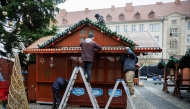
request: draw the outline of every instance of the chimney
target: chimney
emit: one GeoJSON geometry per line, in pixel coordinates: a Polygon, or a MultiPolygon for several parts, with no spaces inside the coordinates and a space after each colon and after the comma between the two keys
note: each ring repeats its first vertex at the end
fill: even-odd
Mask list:
{"type": "Polygon", "coordinates": [[[85,8],[85,13],[88,13],[89,9],[87,8],[85,8]]]}
{"type": "Polygon", "coordinates": [[[126,11],[131,11],[132,9],[132,3],[126,3],[126,11]]]}
{"type": "Polygon", "coordinates": [[[180,5],[180,0],[175,0],[175,3],[178,5],[180,5]]]}
{"type": "Polygon", "coordinates": [[[113,4],[111,7],[111,11],[114,11],[115,10],[115,6],[113,4]]]}
{"type": "Polygon", "coordinates": [[[156,2],[156,5],[161,5],[163,3],[161,2],[156,2]]]}
{"type": "Polygon", "coordinates": [[[66,17],[67,11],[65,9],[61,9],[63,10],[60,10],[59,14],[64,17],[65,15],[66,17]]]}

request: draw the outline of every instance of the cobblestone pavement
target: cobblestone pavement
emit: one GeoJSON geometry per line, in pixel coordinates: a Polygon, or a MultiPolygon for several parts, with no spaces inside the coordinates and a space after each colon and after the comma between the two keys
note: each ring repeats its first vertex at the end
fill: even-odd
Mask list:
{"type": "MultiPolygon", "coordinates": [[[[185,91],[181,91],[181,93],[184,98],[183,99],[177,98],[179,97],[172,96],[173,91],[174,87],[169,87],[169,93],[166,93],[162,91],[163,85],[154,85],[152,81],[148,81],[142,80],[142,82],[146,85],[143,87],[139,86],[135,86],[135,93],[137,97],[134,99],[133,100],[134,106],[135,104],[136,109],[190,109],[190,103],[187,101],[190,100],[190,93],[188,93],[185,91]]],[[[42,105],[35,103],[30,103],[30,109],[51,109],[51,105],[42,105]]],[[[84,107],[68,107],[65,109],[92,109],[94,108],[84,107]]],[[[128,105],[127,109],[132,109],[128,100],[128,105]]],[[[0,108],[1,109],[1,106],[0,108]]]]}

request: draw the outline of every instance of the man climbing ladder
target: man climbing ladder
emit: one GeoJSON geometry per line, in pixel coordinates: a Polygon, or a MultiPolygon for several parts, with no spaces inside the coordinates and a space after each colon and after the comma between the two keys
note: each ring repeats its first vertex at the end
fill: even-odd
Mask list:
{"type": "Polygon", "coordinates": [[[78,74],[79,71],[81,75],[85,85],[87,91],[91,101],[94,109],[99,109],[99,106],[95,97],[93,93],[92,92],[91,86],[90,85],[86,80],[85,76],[84,75],[84,71],[83,73],[82,67],[78,66],[77,65],[74,69],[70,79],[67,87],[62,99],[58,109],[63,109],[67,104],[67,100],[68,102],[69,97],[74,85],[76,78],[78,74]]]}

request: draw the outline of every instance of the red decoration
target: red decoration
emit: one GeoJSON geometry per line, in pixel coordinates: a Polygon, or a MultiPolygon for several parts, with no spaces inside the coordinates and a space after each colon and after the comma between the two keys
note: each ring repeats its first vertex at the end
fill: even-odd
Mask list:
{"type": "Polygon", "coordinates": [[[53,43],[50,45],[54,46],[54,43],[53,43]]]}
{"type": "Polygon", "coordinates": [[[120,41],[120,38],[117,38],[117,41],[120,41]]]}

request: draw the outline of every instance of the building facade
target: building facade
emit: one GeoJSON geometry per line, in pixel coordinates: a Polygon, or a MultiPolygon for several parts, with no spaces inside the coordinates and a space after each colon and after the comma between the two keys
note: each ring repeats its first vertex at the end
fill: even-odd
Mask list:
{"type": "MultiPolygon", "coordinates": [[[[170,3],[166,3],[158,2],[155,4],[136,6],[132,6],[132,3],[126,3],[126,6],[117,8],[113,5],[109,8],[104,9],[90,10],[87,8],[83,11],[68,12],[64,9],[61,10],[59,14],[55,15],[58,22],[57,25],[60,29],[60,32],[64,31],[67,28],[71,26],[82,19],[88,18],[94,21],[96,21],[95,17],[94,17],[97,13],[103,16],[106,23],[106,26],[111,30],[123,35],[130,31],[149,31],[151,34],[155,39],[159,43],[163,50],[161,53],[148,53],[148,57],[147,55],[146,58],[150,58],[150,60],[148,64],[157,64],[160,59],[166,59],[166,60],[172,55],[184,55],[187,50],[190,49],[190,0],[185,1],[175,0],[176,1],[170,3]]],[[[145,58],[140,56],[139,59],[142,60],[145,58]]]]}

